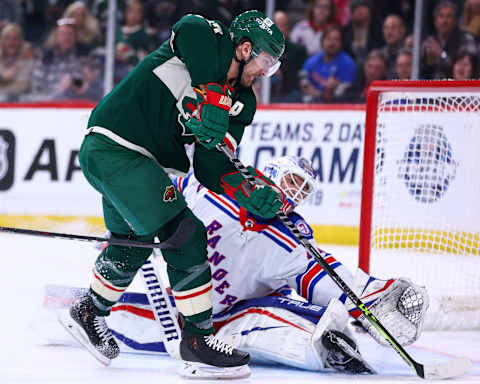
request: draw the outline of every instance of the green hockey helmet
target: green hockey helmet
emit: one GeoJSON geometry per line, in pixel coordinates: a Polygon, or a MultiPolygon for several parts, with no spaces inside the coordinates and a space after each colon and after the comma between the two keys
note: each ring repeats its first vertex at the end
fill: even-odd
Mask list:
{"type": "Polygon", "coordinates": [[[270,76],[276,72],[280,65],[279,59],[283,53],[285,45],[285,41],[282,33],[270,18],[266,17],[262,12],[255,10],[251,10],[242,13],[235,18],[231,24],[230,29],[231,38],[235,46],[239,44],[242,38],[247,38],[252,44],[252,57],[262,68],[266,76],[270,76]]]}

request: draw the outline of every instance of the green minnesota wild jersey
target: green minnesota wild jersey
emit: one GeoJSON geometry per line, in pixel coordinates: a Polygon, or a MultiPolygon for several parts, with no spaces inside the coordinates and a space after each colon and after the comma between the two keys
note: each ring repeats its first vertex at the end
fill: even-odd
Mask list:
{"type": "MultiPolygon", "coordinates": [[[[174,25],[171,38],[140,62],[108,95],[104,97],[92,112],[89,120],[88,127],[104,134],[123,146],[136,150],[154,159],[169,172],[176,171],[187,172],[190,165],[183,145],[195,142],[195,138],[184,124],[197,103],[197,99],[193,87],[213,82],[225,85],[228,70],[231,64],[234,48],[228,29],[221,22],[208,20],[198,15],[186,15],[174,25]]],[[[256,99],[251,87],[245,88],[238,85],[232,95],[232,107],[230,113],[229,133],[238,144],[241,140],[245,126],[251,124],[256,108],[256,99]]],[[[234,169],[218,150],[208,150],[201,145],[196,144],[194,171],[216,173],[210,177],[199,175],[210,189],[218,190],[218,178],[224,173],[234,169]],[[203,161],[198,160],[199,156],[206,157],[203,161]],[[215,164],[204,164],[214,160],[215,164]],[[199,165],[197,171],[197,162],[204,162],[199,165]]]]}

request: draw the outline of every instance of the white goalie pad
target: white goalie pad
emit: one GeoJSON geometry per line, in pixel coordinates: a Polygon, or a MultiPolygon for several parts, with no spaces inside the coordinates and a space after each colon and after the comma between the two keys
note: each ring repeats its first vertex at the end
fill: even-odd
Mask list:
{"type": "Polygon", "coordinates": [[[321,342],[321,335],[328,329],[334,329],[345,332],[350,318],[343,304],[336,299],[332,299],[323,315],[316,325],[311,321],[295,313],[282,308],[268,307],[249,312],[227,323],[217,332],[217,336],[236,348],[250,352],[252,361],[266,363],[279,363],[307,370],[317,371],[325,369],[323,360],[324,348],[321,342]]]}
{"type": "MultiPolygon", "coordinates": [[[[374,279],[359,269],[355,277],[354,291],[398,342],[403,346],[411,344],[417,340],[421,333],[426,312],[429,305],[429,298],[425,287],[416,285],[407,278],[400,278],[389,280],[384,280],[374,279]]],[[[367,321],[361,323],[373,338],[382,345],[389,345],[383,336],[367,321]]],[[[349,299],[346,304],[348,310],[352,313],[355,308],[349,299]]]]}

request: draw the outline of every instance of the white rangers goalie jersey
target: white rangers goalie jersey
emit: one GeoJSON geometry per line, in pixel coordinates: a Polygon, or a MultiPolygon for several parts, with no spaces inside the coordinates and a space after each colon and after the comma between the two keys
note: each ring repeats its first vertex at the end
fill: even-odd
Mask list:
{"type": "MultiPolygon", "coordinates": [[[[290,287],[309,302],[320,305],[327,305],[330,298],[335,297],[345,300],[344,295],[322,268],[308,253],[279,219],[264,220],[249,213],[228,196],[217,194],[202,187],[191,172],[186,178],[180,177],[174,179],[174,184],[185,197],[189,207],[203,222],[207,230],[208,246],[208,254],[212,275],[214,316],[220,314],[241,300],[266,296],[290,287]]],[[[314,242],[311,228],[299,214],[292,213],[288,216],[304,236],[314,242]]],[[[345,267],[332,256],[327,256],[326,261],[344,278],[350,280],[352,276],[345,267]]]]}

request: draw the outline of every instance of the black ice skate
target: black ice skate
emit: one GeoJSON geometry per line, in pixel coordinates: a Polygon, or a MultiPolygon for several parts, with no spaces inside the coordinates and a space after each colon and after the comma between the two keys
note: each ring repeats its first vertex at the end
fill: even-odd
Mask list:
{"type": "Polygon", "coordinates": [[[323,345],[326,349],[326,366],[334,369],[343,373],[358,374],[372,374],[376,373],[375,371],[362,357],[355,342],[343,333],[335,330],[329,330],[324,333],[321,340],[323,345]]]}
{"type": "Polygon", "coordinates": [[[98,360],[105,365],[109,365],[112,359],[118,356],[120,350],[114,338],[105,321],[105,317],[98,316],[92,299],[89,295],[85,295],[74,303],[69,312],[59,317],[59,321],[70,334],[79,342],[98,360]]]}
{"type": "Polygon", "coordinates": [[[193,333],[184,328],[182,331],[182,339],[180,345],[180,356],[184,361],[184,365],[180,371],[181,376],[193,378],[237,378],[249,376],[250,372],[248,365],[250,358],[249,354],[238,350],[220,340],[213,335],[201,335],[193,333]]]}

